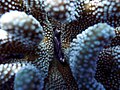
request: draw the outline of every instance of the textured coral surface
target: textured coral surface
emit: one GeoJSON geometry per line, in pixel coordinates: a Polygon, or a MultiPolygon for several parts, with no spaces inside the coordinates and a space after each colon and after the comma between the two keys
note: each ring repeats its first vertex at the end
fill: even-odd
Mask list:
{"type": "Polygon", "coordinates": [[[120,0],[0,0],[0,90],[120,90],[120,0]]]}

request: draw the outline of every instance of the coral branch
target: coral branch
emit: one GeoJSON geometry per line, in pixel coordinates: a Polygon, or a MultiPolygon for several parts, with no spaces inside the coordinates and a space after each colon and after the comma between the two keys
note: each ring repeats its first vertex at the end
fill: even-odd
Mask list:
{"type": "Polygon", "coordinates": [[[24,44],[33,45],[31,44],[35,45],[40,43],[39,42],[43,39],[43,29],[42,27],[36,19],[30,15],[25,14],[24,12],[13,11],[6,13],[2,16],[0,20],[1,26],[2,29],[7,31],[8,33],[12,34],[12,36],[16,37],[13,39],[17,39],[24,44]]]}
{"type": "Polygon", "coordinates": [[[89,89],[90,88],[98,90],[104,89],[104,87],[100,83],[95,80],[94,75],[95,77],[96,67],[97,57],[99,53],[105,45],[109,43],[112,38],[115,37],[115,32],[113,28],[108,25],[104,23],[101,23],[97,24],[93,26],[89,27],[89,28],[82,32],[82,34],[77,35],[77,39],[73,39],[73,42],[71,43],[69,57],[70,58],[69,61],[71,69],[76,80],[80,89],[85,89],[85,88],[89,89]]]}
{"type": "Polygon", "coordinates": [[[37,68],[32,65],[27,65],[29,66],[26,66],[20,69],[19,72],[15,75],[14,88],[16,90],[42,90],[44,85],[44,80],[41,76],[41,74],[37,68]]]}
{"type": "Polygon", "coordinates": [[[27,63],[25,62],[16,62],[16,63],[2,64],[0,64],[0,85],[5,83],[6,82],[13,76],[23,67],[27,65],[27,63]]]}

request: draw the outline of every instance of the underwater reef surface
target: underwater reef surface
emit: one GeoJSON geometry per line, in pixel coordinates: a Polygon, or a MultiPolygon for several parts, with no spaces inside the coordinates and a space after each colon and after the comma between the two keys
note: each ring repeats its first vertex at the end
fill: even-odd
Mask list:
{"type": "Polygon", "coordinates": [[[0,0],[0,90],[120,90],[120,0],[0,0]]]}

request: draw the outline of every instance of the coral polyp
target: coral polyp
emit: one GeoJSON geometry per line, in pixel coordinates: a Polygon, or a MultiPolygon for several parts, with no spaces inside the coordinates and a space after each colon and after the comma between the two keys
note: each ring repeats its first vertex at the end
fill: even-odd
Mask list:
{"type": "Polygon", "coordinates": [[[120,34],[120,0],[0,0],[0,90],[119,90],[120,88],[120,34]]]}

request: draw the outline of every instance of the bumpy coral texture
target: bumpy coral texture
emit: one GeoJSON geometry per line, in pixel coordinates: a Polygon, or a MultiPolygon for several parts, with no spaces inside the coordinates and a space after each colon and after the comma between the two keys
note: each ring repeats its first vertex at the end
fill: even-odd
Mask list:
{"type": "Polygon", "coordinates": [[[0,90],[119,90],[120,88],[120,0],[0,0],[0,90]]]}

